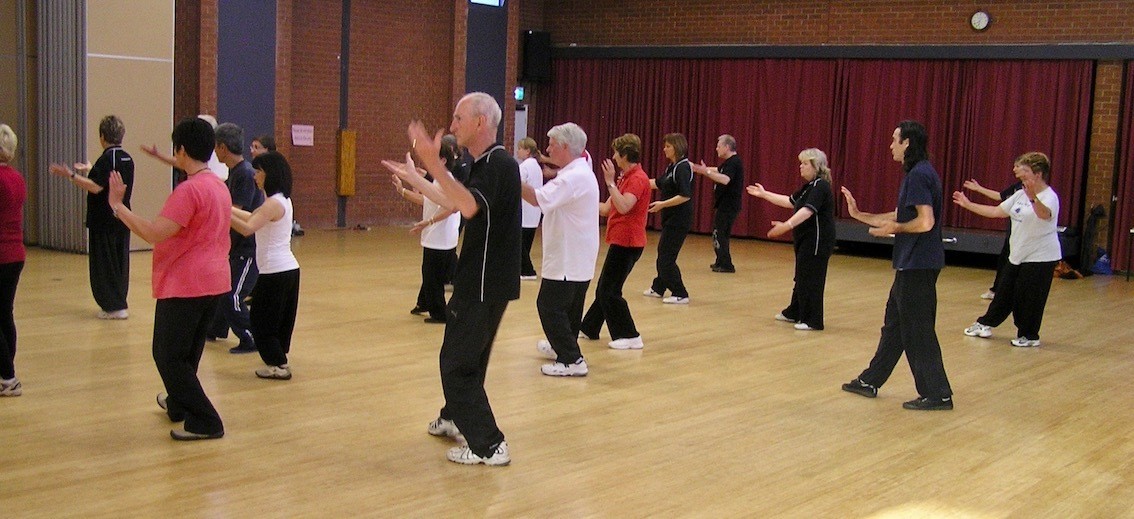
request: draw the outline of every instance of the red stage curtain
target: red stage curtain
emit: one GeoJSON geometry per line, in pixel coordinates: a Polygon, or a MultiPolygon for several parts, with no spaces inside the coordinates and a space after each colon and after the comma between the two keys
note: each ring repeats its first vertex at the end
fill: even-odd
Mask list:
{"type": "Polygon", "coordinates": [[[1116,194],[1118,198],[1115,208],[1113,223],[1111,227],[1111,260],[1113,268],[1128,271],[1134,267],[1129,261],[1130,250],[1128,241],[1131,229],[1134,225],[1134,67],[1129,61],[1125,65],[1125,91],[1122,101],[1118,148],[1119,149],[1116,194]]]}
{"type": "MultiPolygon", "coordinates": [[[[790,193],[799,185],[797,153],[812,146],[828,152],[836,185],[851,188],[864,211],[883,212],[893,210],[902,173],[888,149],[893,129],[901,119],[918,119],[930,132],[930,151],[946,190],[945,225],[965,228],[1002,229],[1004,223],[974,216],[949,204],[948,196],[970,177],[997,191],[1012,182],[1011,161],[1022,152],[1036,150],[1046,152],[1053,160],[1053,185],[1061,199],[1060,225],[1080,225],[1093,69],[1091,61],[845,60],[735,59],[558,59],[553,62],[553,83],[539,89],[531,135],[544,145],[549,127],[567,121],[579,123],[589,134],[589,149],[596,160],[609,156],[609,142],[621,133],[637,133],[643,140],[643,166],[652,177],[665,170],[661,139],[668,132],[683,132],[690,141],[690,159],[715,166],[715,137],[726,132],[736,137],[748,184],[760,182],[773,192],[790,193]]],[[[763,237],[773,221],[784,218],[789,212],[746,196],[743,211],[734,229],[735,235],[763,237]]],[[[695,189],[696,218],[693,231],[711,231],[711,181],[698,177],[695,189]]],[[[840,200],[839,215],[846,216],[840,200]]]]}

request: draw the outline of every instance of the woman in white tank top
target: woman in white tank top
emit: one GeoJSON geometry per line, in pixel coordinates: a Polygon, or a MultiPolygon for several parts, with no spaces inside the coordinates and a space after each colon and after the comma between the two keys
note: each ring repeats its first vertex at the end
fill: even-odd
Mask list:
{"type": "Polygon", "coordinates": [[[251,328],[260,355],[267,367],[256,370],[256,376],[266,379],[287,380],[293,377],[287,360],[297,312],[300,274],[299,265],[290,247],[293,216],[293,209],[290,197],[292,185],[292,172],[287,160],[279,152],[268,152],[258,156],[252,160],[257,184],[266,194],[265,203],[251,213],[233,207],[231,221],[232,229],[246,236],[256,233],[256,258],[260,276],[251,295],[252,303],[250,314],[251,328]]]}

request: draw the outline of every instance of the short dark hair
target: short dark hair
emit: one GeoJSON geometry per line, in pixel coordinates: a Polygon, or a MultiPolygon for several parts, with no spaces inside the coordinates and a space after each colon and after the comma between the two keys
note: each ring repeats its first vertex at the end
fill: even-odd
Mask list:
{"type": "Polygon", "coordinates": [[[126,131],[124,124],[121,119],[114,115],[107,115],[100,121],[99,128],[99,134],[102,139],[109,144],[121,145],[126,131]]]}
{"type": "Polygon", "coordinates": [[[275,140],[273,136],[269,134],[265,134],[257,137],[252,140],[259,141],[262,146],[269,151],[277,151],[277,146],[275,140]]]}
{"type": "Polygon", "coordinates": [[[269,197],[281,192],[285,197],[290,198],[292,189],[292,171],[288,162],[284,156],[278,152],[272,151],[260,155],[252,160],[252,167],[264,172],[264,192],[269,197]]]}
{"type": "Polygon", "coordinates": [[[918,163],[929,158],[927,147],[928,136],[926,128],[919,122],[912,120],[905,120],[898,123],[899,137],[900,140],[908,140],[909,144],[905,151],[903,163],[903,169],[908,172],[918,163]]]}
{"type": "Polygon", "coordinates": [[[190,117],[181,120],[175,127],[172,133],[172,139],[173,149],[175,153],[179,148],[183,148],[188,156],[200,162],[208,162],[215,149],[215,134],[211,124],[204,120],[197,117],[190,117]]]}
{"type": "Polygon", "coordinates": [[[216,127],[215,134],[215,142],[224,146],[231,153],[238,155],[243,153],[243,144],[244,136],[242,128],[235,124],[226,122],[216,127]]]}

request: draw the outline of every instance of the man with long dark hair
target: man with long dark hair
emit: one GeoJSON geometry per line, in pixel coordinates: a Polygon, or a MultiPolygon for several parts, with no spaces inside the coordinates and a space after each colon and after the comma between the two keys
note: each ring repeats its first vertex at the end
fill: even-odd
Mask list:
{"type": "Polygon", "coordinates": [[[905,174],[899,192],[897,209],[891,213],[873,214],[860,211],[852,194],[846,187],[841,188],[852,217],[871,226],[870,234],[877,237],[894,236],[893,261],[895,277],[886,306],[880,341],[876,352],[868,367],[857,378],[842,386],[843,390],[871,398],[877,397],[877,389],[887,381],[903,352],[910,366],[919,398],[903,403],[904,408],[914,410],[953,410],[952,393],[943,365],[941,350],[935,331],[936,311],[936,282],[944,263],[941,224],[943,197],[941,180],[928,159],[927,143],[928,137],[925,127],[915,121],[901,121],[893,133],[890,149],[894,160],[902,164],[905,174]]]}

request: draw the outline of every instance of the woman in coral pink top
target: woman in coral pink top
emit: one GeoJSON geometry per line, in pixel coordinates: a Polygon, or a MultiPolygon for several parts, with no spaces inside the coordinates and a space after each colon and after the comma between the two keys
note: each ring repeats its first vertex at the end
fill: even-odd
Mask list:
{"type": "Polygon", "coordinates": [[[643,341],[636,328],[626,300],[622,294],[624,283],[643,252],[646,242],[646,221],[650,197],[650,181],[639,164],[641,152],[641,139],[633,134],[624,134],[613,141],[614,158],[603,161],[602,167],[610,196],[608,200],[600,205],[600,214],[607,217],[606,243],[610,244],[596,288],[594,300],[582,321],[580,330],[588,339],[597,340],[604,320],[613,339],[608,345],[614,349],[642,349],[643,341]],[[615,163],[622,172],[615,183],[615,163]]]}
{"type": "Polygon", "coordinates": [[[27,195],[25,181],[20,172],[8,164],[14,159],[18,141],[12,129],[7,124],[0,124],[0,397],[13,397],[22,395],[22,385],[15,375],[14,361],[16,350],[16,329],[13,316],[14,296],[24,264],[26,252],[23,243],[23,210],[27,195]]]}
{"type": "Polygon", "coordinates": [[[167,393],[158,394],[157,402],[174,422],[184,421],[184,428],[171,430],[172,439],[184,441],[221,438],[224,434],[223,422],[204,391],[197,376],[198,365],[204,348],[205,337],[220,297],[230,289],[228,253],[231,198],[227,186],[206,166],[215,146],[213,128],[200,118],[187,118],[178,123],[172,134],[175,166],[187,173],[189,178],[176,186],[153,222],[133,213],[122,202],[126,188],[117,172],[111,174],[109,202],[115,216],[136,234],[154,245],[153,260],[153,295],[157,301],[154,321],[153,356],[167,393]]]}

